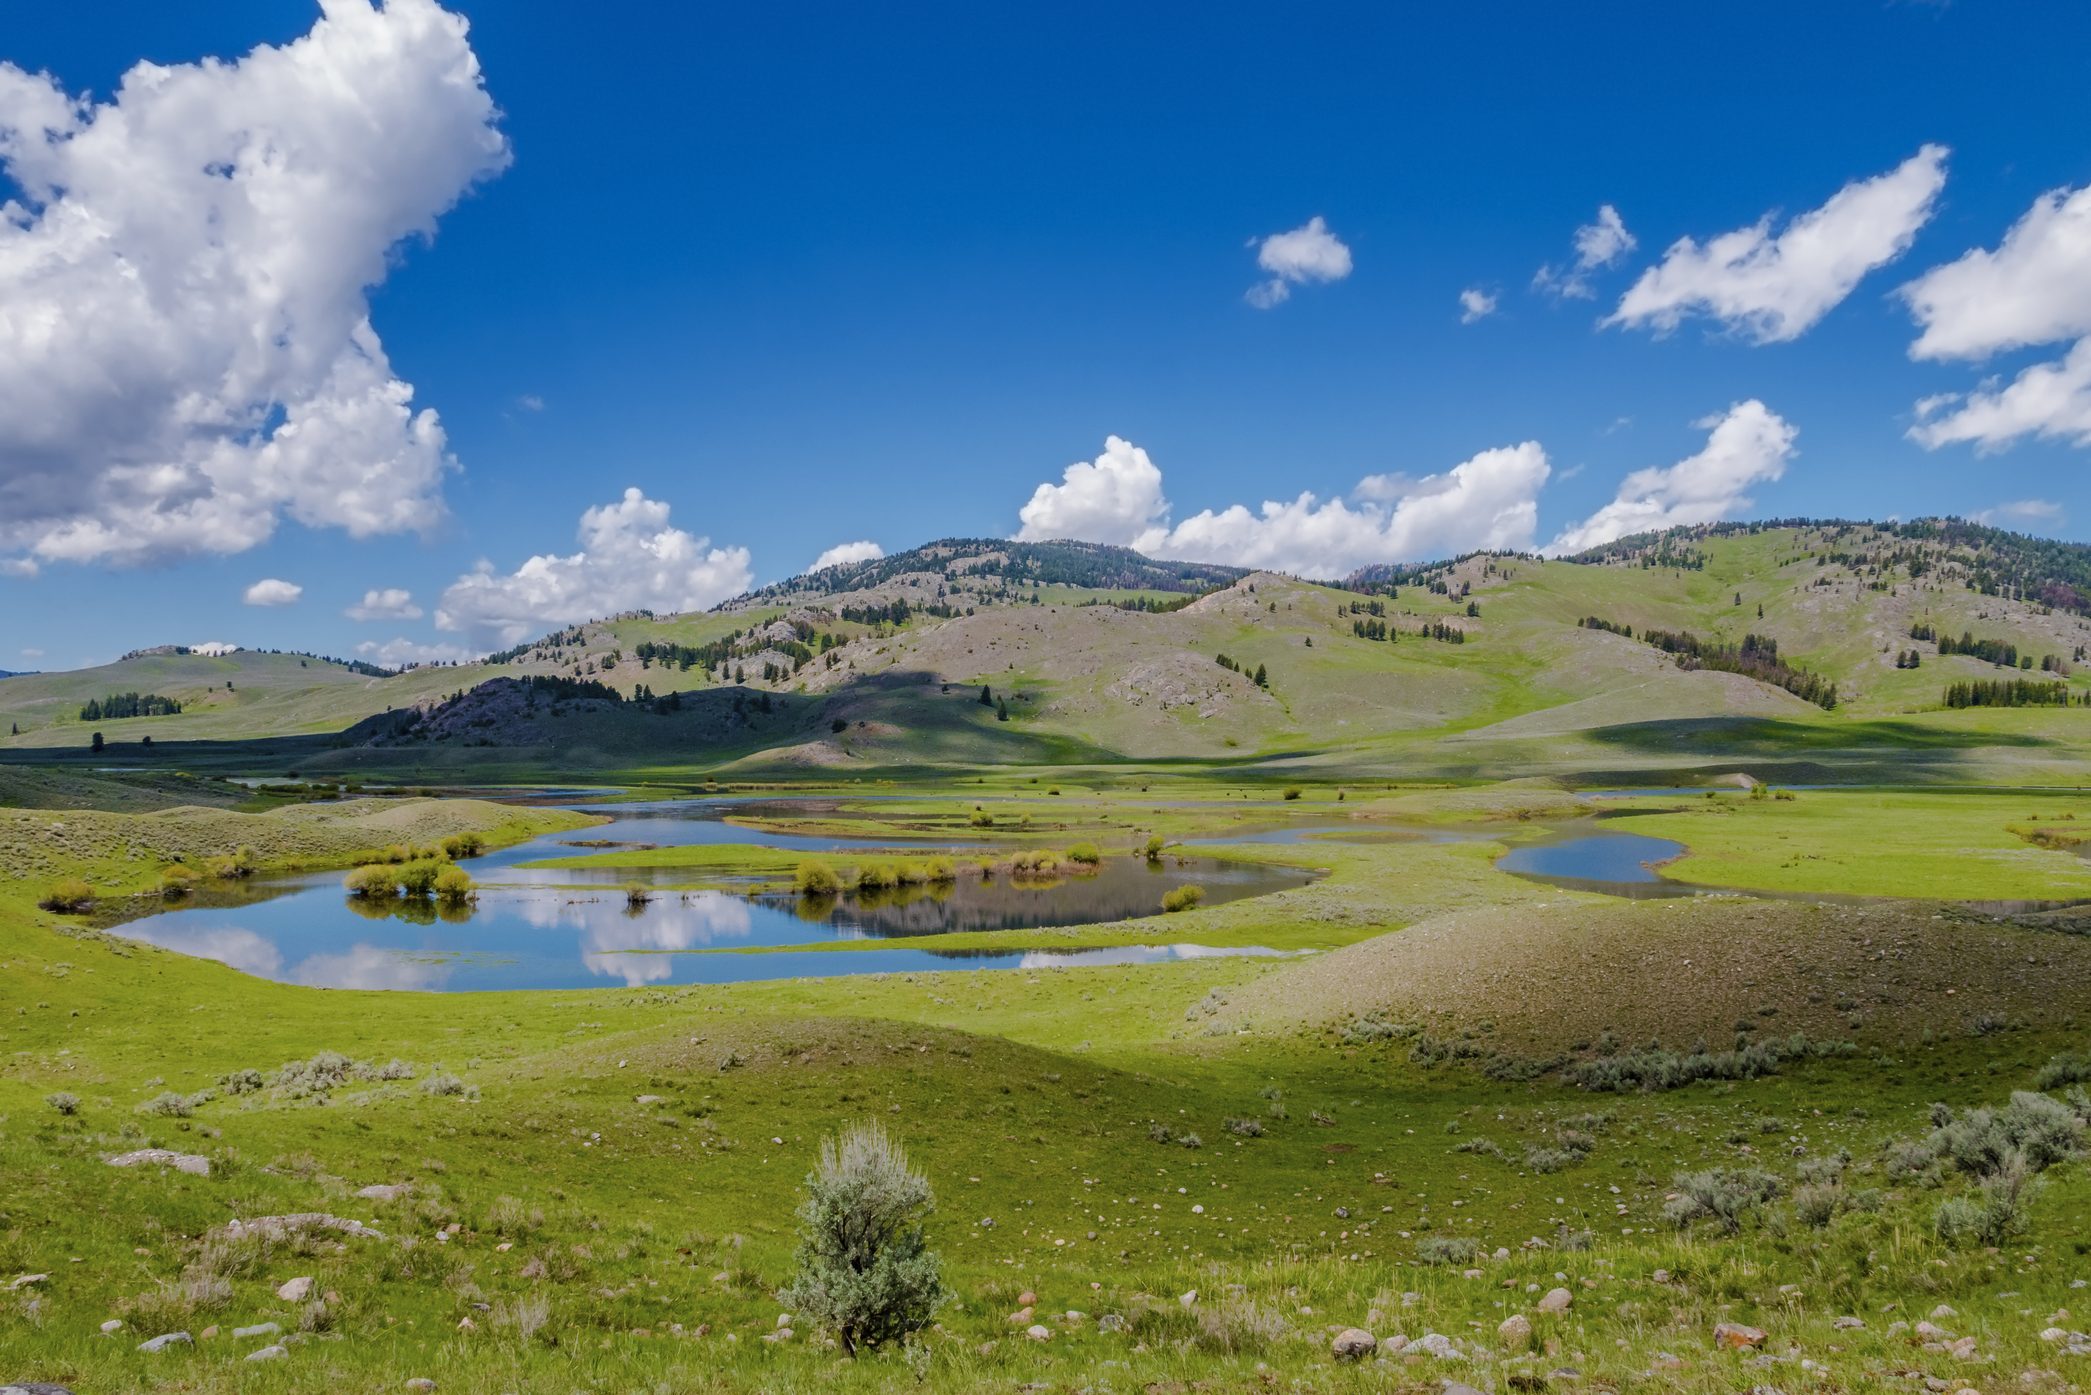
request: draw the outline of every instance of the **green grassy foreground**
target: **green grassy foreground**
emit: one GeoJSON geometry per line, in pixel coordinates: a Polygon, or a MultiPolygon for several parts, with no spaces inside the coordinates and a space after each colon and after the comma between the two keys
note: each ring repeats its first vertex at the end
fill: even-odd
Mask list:
{"type": "MultiPolygon", "coordinates": [[[[983,947],[1172,939],[1324,950],[1306,959],[888,976],[715,987],[438,996],[292,989],[110,935],[34,908],[45,877],[80,874],[108,893],[148,887],[162,860],[254,846],[269,865],[339,866],[361,848],[470,830],[501,842],[577,820],[475,801],[411,800],[183,815],[0,814],[0,1379],[52,1379],[81,1390],[284,1391],[391,1389],[427,1377],[441,1390],[1438,1390],[1449,1376],[1483,1389],[1797,1390],[2063,1389],[2091,1367],[2040,1332],[2091,1306],[2091,1179],[2077,1162],[2051,1167],[2007,1245],[1949,1244],[1933,1228],[1940,1201],[1972,1190],[1946,1166],[1893,1171],[1883,1145],[1925,1134],[1929,1106],[2000,1104],[2087,1040],[2091,939],[1895,901],[1859,910],[1738,901],[1629,907],[1496,873],[1493,857],[1576,805],[1534,787],[1251,800],[1209,778],[1168,792],[929,787],[823,816],[908,834],[998,810],[993,841],[1013,847],[1108,831],[1112,856],[1151,830],[1179,839],[1284,820],[1337,833],[1222,852],[1325,869],[1312,886],[1144,924],[962,937],[983,947]],[[885,1120],[938,1191],[931,1235],[957,1299],[916,1346],[849,1361],[801,1325],[778,1337],[798,1190],[823,1133],[867,1115],[885,1120]],[[1665,1091],[1578,1089],[1568,1068],[1662,1037],[1671,1050],[1782,1040],[1793,1031],[1838,1050],[1665,1091]],[[1781,1193],[1728,1232],[1664,1218],[1682,1171],[1765,1169],[1781,1193]],[[1452,1342],[1459,1360],[1392,1348],[1360,1364],[1331,1357],[1333,1329],[1452,1342]],[[237,1237],[228,1222],[307,1212],[364,1222],[376,1237],[308,1227],[237,1237]],[[209,1159],[209,1176],[103,1160],[149,1145],[209,1159]],[[1712,1334],[1723,1320],[1763,1329],[1761,1349],[1724,1350],[1712,1334]],[[175,1329],[196,1340],[156,1354],[136,1344],[175,1329]],[[1474,838],[1431,843],[1413,831],[1451,825],[1474,838]],[[1967,1348],[1896,1327],[1928,1320],[1967,1348]]],[[[1644,802],[1615,822],[1692,844],[1676,875],[1797,889],[1788,838],[1842,857],[1840,878],[1877,864],[1895,896],[1975,894],[1909,879],[1955,845],[2024,855],[1980,861],[1984,895],[2045,899],[2077,875],[2075,854],[2009,831],[2033,814],[2067,827],[2068,800],[1997,795],[1859,796],[1807,791],[1794,801],[1644,802]]],[[[775,855],[743,847],[689,855],[695,876],[775,855]]]]}

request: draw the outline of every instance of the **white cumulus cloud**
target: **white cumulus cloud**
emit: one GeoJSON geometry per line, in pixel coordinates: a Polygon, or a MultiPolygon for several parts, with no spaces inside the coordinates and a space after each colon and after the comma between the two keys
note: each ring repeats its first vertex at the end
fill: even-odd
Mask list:
{"type": "Polygon", "coordinates": [[[1823,205],[1795,217],[1774,236],[1773,214],[1702,244],[1687,236],[1670,246],[1661,262],[1643,273],[1603,324],[1672,332],[1688,315],[1704,314],[1753,343],[1785,342],[1799,337],[1845,299],[1868,272],[1901,256],[1931,216],[1946,179],[1944,146],[1929,143],[1892,171],[1846,185],[1823,205]]]}
{"type": "Polygon", "coordinates": [[[1471,324],[1496,313],[1499,301],[1499,295],[1472,287],[1461,290],[1459,297],[1462,324],[1471,324]]]}
{"type": "Polygon", "coordinates": [[[2041,196],[2008,232],[1996,250],[1972,249],[1956,261],[1932,268],[1900,291],[1923,330],[1909,352],[1918,359],[1978,359],[2003,350],[2091,335],[2091,186],[2075,190],[2055,190],[2041,196]]]}
{"type": "Polygon", "coordinates": [[[360,602],[347,608],[344,613],[348,618],[361,622],[418,619],[424,614],[422,608],[414,602],[410,591],[403,588],[375,588],[366,590],[360,602]]]}
{"type": "Polygon", "coordinates": [[[441,630],[464,633],[489,647],[511,645],[563,625],[637,609],[671,612],[702,610],[747,590],[752,578],[750,553],[745,547],[714,548],[707,539],[669,525],[670,507],[628,487],[619,502],[593,507],[582,513],[578,533],[581,549],[569,555],[542,554],[530,557],[512,573],[498,573],[488,561],[447,587],[435,614],[441,630]]]}
{"type": "Polygon", "coordinates": [[[1534,275],[1533,288],[1561,298],[1588,299],[1595,295],[1589,281],[1592,273],[1613,266],[1638,247],[1638,241],[1625,226],[1622,217],[1613,205],[1600,205],[1595,221],[1578,227],[1574,236],[1575,258],[1566,266],[1544,266],[1534,275]]]}
{"type": "Polygon", "coordinates": [[[1239,504],[1217,511],[1209,509],[1172,524],[1159,470],[1138,447],[1113,436],[1097,462],[1069,467],[1062,485],[1041,485],[1026,509],[1020,539],[1064,537],[1127,545],[1153,557],[1264,568],[1321,578],[1344,575],[1365,564],[1483,549],[1529,548],[1536,531],[1538,493],[1551,472],[1545,453],[1536,441],[1482,452],[1448,470],[1421,478],[1379,474],[1361,481],[1352,499],[1322,499],[1307,491],[1288,501],[1264,501],[1256,511],[1239,504]],[[1050,514],[1053,526],[1032,528],[1040,514],[1050,514]]]}
{"type": "Polygon", "coordinates": [[[2079,339],[2062,359],[2028,366],[2007,384],[1987,384],[1967,394],[1938,394],[1920,400],[1909,436],[1929,449],[1956,443],[1972,444],[1981,452],[1998,450],[2025,436],[2065,440],[2080,445],[2091,445],[2091,338],[2079,339]]]}
{"type": "Polygon", "coordinates": [[[1108,436],[1103,453],[1092,462],[1077,462],[1066,467],[1060,484],[1041,483],[1019,513],[1022,526],[1015,537],[1023,541],[1071,539],[1130,546],[1168,514],[1169,506],[1162,489],[1162,473],[1144,450],[1118,436],[1108,436]]]}
{"type": "Polygon", "coordinates": [[[1732,406],[1725,414],[1696,423],[1710,432],[1704,449],[1672,466],[1641,469],[1626,476],[1612,501],[1582,522],[1563,531],[1545,550],[1553,555],[1571,554],[1636,533],[1720,521],[1752,505],[1745,491],[1754,485],[1779,479],[1794,454],[1795,428],[1755,398],[1732,406]]]}
{"type": "Polygon", "coordinates": [[[484,650],[477,650],[461,645],[423,642],[403,637],[397,637],[386,642],[364,641],[356,645],[355,651],[359,657],[380,667],[395,670],[431,664],[446,664],[466,662],[483,656],[484,650]]]}
{"type": "Polygon", "coordinates": [[[268,578],[257,581],[246,588],[243,594],[243,603],[250,606],[263,607],[280,607],[294,604],[302,597],[303,589],[301,585],[280,579],[268,578]]]}
{"type": "Polygon", "coordinates": [[[1985,383],[1969,393],[1938,394],[1919,400],[1910,436],[1928,448],[1964,442],[1990,452],[2028,435],[2091,446],[2091,186],[2044,193],[2007,233],[1995,251],[1978,248],[1917,278],[1901,291],[1922,329],[1909,352],[1917,359],[1977,359],[2024,346],[2075,340],[2062,358],[2025,367],[2007,384],[1985,383]]]}
{"type": "Polygon", "coordinates": [[[0,551],[56,560],[122,562],[246,550],[269,536],[282,516],[363,535],[422,527],[440,512],[440,481],[451,463],[440,421],[393,372],[369,317],[368,290],[383,281],[395,246],[424,236],[468,188],[504,168],[509,154],[462,21],[430,0],[325,0],[323,16],[304,37],[230,61],[132,67],[107,102],[70,94],[52,78],[0,63],[0,170],[21,194],[0,202],[0,491],[0,551]]]}
{"type": "Polygon", "coordinates": [[[1257,266],[1269,274],[1268,279],[1256,283],[1244,294],[1249,304],[1260,309],[1269,309],[1288,300],[1293,284],[1334,282],[1346,278],[1354,268],[1350,248],[1330,231],[1323,217],[1316,215],[1301,227],[1249,242],[1257,249],[1257,266]]]}
{"type": "Polygon", "coordinates": [[[830,567],[846,565],[883,558],[885,554],[883,548],[874,541],[861,540],[838,544],[823,551],[808,568],[809,572],[817,572],[830,567]]]}

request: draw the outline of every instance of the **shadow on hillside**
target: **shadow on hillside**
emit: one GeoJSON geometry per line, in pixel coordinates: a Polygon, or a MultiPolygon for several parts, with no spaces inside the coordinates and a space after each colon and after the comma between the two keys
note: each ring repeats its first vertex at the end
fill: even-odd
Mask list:
{"type": "Polygon", "coordinates": [[[496,698],[515,689],[515,680],[495,679],[429,715],[400,710],[371,716],[338,733],[223,741],[109,742],[103,750],[40,748],[0,751],[0,763],[130,771],[202,771],[253,776],[380,777],[413,784],[453,784],[457,779],[524,780],[734,766],[737,772],[799,775],[896,768],[1123,762],[1127,757],[1076,737],[1030,730],[1028,719],[1036,699],[995,689],[1011,720],[979,701],[979,687],[898,670],[858,677],[826,693],[762,690],[738,685],[685,691],[650,702],[568,699],[524,710],[496,698]]]}
{"type": "MultiPolygon", "coordinates": [[[[2019,733],[1958,731],[1909,722],[1885,720],[1828,725],[1763,718],[1702,717],[1656,720],[1592,729],[1583,734],[1592,742],[1640,754],[1687,758],[1703,756],[1704,765],[1667,764],[1665,779],[1693,770],[1728,771],[1742,768],[1761,779],[1784,783],[1875,783],[1904,784],[1965,779],[1959,767],[1970,752],[1996,747],[2035,748],[2057,745],[2047,738],[2019,733]]],[[[1651,778],[1647,766],[1620,770],[1594,770],[1578,774],[1577,783],[1644,784],[1651,778]]]]}

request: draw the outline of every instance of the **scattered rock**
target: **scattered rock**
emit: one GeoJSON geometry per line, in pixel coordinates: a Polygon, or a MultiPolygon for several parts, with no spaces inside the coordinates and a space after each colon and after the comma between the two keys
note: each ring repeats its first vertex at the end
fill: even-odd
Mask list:
{"type": "Polygon", "coordinates": [[[53,1384],[38,1382],[29,1382],[4,1385],[0,1385],[0,1395],[73,1395],[68,1388],[53,1384]]]}
{"type": "Polygon", "coordinates": [[[49,1273],[25,1273],[15,1278],[9,1285],[10,1291],[18,1290],[29,1287],[43,1285],[49,1280],[49,1273]]]}
{"type": "Polygon", "coordinates": [[[1038,1302],[1038,1297],[1034,1291],[1026,1290],[1019,1294],[1017,1301],[1020,1308],[1035,1308],[1038,1302]]]}
{"type": "Polygon", "coordinates": [[[303,1302],[308,1299],[316,1283],[312,1276],[297,1276],[280,1285],[276,1292],[278,1299],[288,1302],[303,1302]]]}
{"type": "Polygon", "coordinates": [[[1537,1307],[1538,1311],[1546,1313],[1557,1313],[1569,1311],[1573,1304],[1573,1293],[1566,1288],[1557,1287],[1548,1291],[1538,1302],[1537,1307]]]}
{"type": "Polygon", "coordinates": [[[261,1217],[243,1221],[235,1219],[218,1230],[229,1239],[261,1235],[274,1239],[284,1239],[301,1233],[318,1230],[331,1231],[357,1238],[382,1239],[381,1233],[357,1221],[324,1213],[311,1212],[261,1217]]]}
{"type": "Polygon", "coordinates": [[[1042,1342],[1049,1340],[1052,1334],[1047,1328],[1042,1325],[1034,1324],[1027,1328],[1025,1334],[1030,1340],[1042,1342]]]}
{"type": "Polygon", "coordinates": [[[634,1103],[641,1105],[657,1105],[666,1102],[666,1097],[656,1094],[641,1094],[634,1097],[634,1103]]]}
{"type": "Polygon", "coordinates": [[[422,1377],[409,1379],[405,1384],[405,1388],[410,1391],[423,1392],[428,1392],[436,1390],[436,1382],[428,1378],[422,1377]]]}
{"type": "Polygon", "coordinates": [[[137,1349],[142,1352],[156,1353],[175,1346],[192,1345],[193,1339],[187,1331],[177,1331],[156,1336],[140,1344],[137,1349]]]}
{"type": "Polygon", "coordinates": [[[1198,1291],[1194,1289],[1182,1294],[1179,1299],[1180,1305],[1188,1309],[1196,1304],[1198,1297],[1198,1291]]]}
{"type": "Polygon", "coordinates": [[[1407,1344],[1404,1350],[1423,1353],[1439,1359],[1450,1360],[1463,1360],[1464,1354],[1455,1341],[1441,1334],[1430,1332],[1423,1337],[1407,1344]]]}
{"type": "Polygon", "coordinates": [[[1107,1313],[1100,1318],[1097,1325],[1099,1332],[1106,1332],[1115,1333],[1125,1331],[1126,1323],[1122,1315],[1115,1313],[1107,1313]]]}
{"type": "Polygon", "coordinates": [[[387,1202],[395,1200],[407,1194],[410,1189],[407,1184],[375,1184],[359,1189],[354,1195],[360,1199],[387,1202]]]}
{"type": "Polygon", "coordinates": [[[1529,1346],[1533,1335],[1533,1329],[1529,1318],[1522,1314],[1512,1314],[1499,1325],[1498,1334],[1500,1342],[1506,1350],[1521,1350],[1529,1346]]]}
{"type": "Polygon", "coordinates": [[[1767,1335],[1763,1330],[1737,1323],[1723,1322],[1716,1325],[1713,1332],[1715,1345],[1737,1350],[1754,1349],[1765,1343],[1767,1335]]]}
{"type": "Polygon", "coordinates": [[[1372,1353],[1378,1344],[1373,1334],[1360,1328],[1350,1327],[1339,1331],[1331,1342],[1331,1353],[1337,1360],[1359,1360],[1372,1353]]]}
{"type": "Polygon", "coordinates": [[[288,1352],[285,1346],[278,1344],[272,1344],[257,1349],[246,1356],[244,1360],[251,1362],[276,1360],[287,1356],[288,1352]]]}
{"type": "Polygon", "coordinates": [[[190,1175],[209,1176],[211,1168],[208,1158],[200,1155],[185,1154],[162,1148],[148,1148],[111,1156],[105,1160],[110,1166],[121,1167],[152,1165],[167,1167],[190,1175]]]}
{"type": "Polygon", "coordinates": [[[1395,1334],[1382,1339],[1379,1345],[1379,1353],[1384,1356],[1396,1355],[1403,1351],[1409,1344],[1407,1337],[1401,1334],[1395,1334]]]}
{"type": "Polygon", "coordinates": [[[273,1321],[266,1321],[262,1323],[233,1328],[232,1336],[236,1339],[249,1339],[257,1337],[272,1336],[280,1334],[282,1330],[281,1325],[273,1321]]]}
{"type": "Polygon", "coordinates": [[[1845,1315],[1834,1318],[1832,1326],[1837,1330],[1859,1330],[1864,1329],[1866,1325],[1863,1320],[1855,1316],[1845,1315]]]}
{"type": "Polygon", "coordinates": [[[113,1334],[123,1329],[124,1323],[119,1319],[110,1319],[103,1322],[100,1326],[100,1331],[105,1334],[113,1334]]]}

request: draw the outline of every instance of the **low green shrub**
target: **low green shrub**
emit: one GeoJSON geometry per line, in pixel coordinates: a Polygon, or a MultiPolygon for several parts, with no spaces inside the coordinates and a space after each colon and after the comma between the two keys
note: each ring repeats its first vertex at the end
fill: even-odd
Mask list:
{"type": "Polygon", "coordinates": [[[66,878],[53,883],[39,900],[38,905],[43,909],[61,914],[81,914],[91,909],[97,900],[95,890],[89,883],[77,878],[66,878]]]}
{"type": "Polygon", "coordinates": [[[1161,902],[1162,910],[1167,913],[1176,913],[1194,909],[1202,902],[1204,894],[1202,887],[1195,884],[1187,884],[1172,889],[1164,895],[1161,902]]]}

